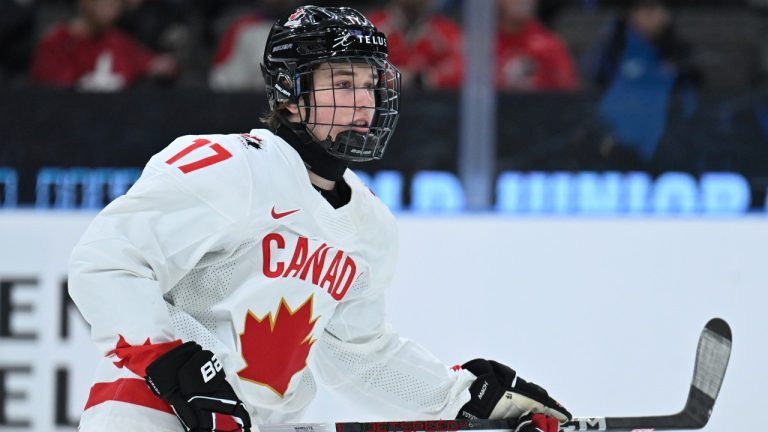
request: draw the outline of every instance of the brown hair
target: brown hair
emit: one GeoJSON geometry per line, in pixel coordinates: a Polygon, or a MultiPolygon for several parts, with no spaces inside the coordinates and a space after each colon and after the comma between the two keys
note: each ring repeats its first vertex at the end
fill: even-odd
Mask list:
{"type": "Polygon", "coordinates": [[[286,109],[292,102],[284,102],[281,103],[273,109],[267,112],[261,117],[259,119],[262,123],[266,125],[268,129],[274,131],[278,129],[284,121],[281,119],[286,119],[290,116],[290,112],[286,109]]]}

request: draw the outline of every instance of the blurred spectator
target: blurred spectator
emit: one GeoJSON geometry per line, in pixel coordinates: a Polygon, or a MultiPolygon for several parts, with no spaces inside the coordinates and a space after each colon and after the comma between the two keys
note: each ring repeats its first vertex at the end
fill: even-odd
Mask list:
{"type": "Polygon", "coordinates": [[[168,53],[173,52],[178,52],[182,46],[188,43],[189,33],[186,22],[187,18],[185,11],[189,9],[189,3],[184,0],[123,0],[125,8],[118,22],[118,27],[135,38],[138,42],[155,51],[168,53]]]}
{"type": "Polygon", "coordinates": [[[604,148],[603,152],[628,151],[642,162],[649,162],[653,157],[671,116],[682,119],[691,118],[696,110],[696,85],[699,80],[699,73],[693,62],[691,46],[676,36],[671,12],[662,0],[633,0],[626,8],[624,14],[612,23],[609,30],[587,56],[587,74],[590,80],[605,89],[598,108],[598,116],[612,136],[609,147],[617,146],[621,149],[604,148]]]}
{"type": "Polygon", "coordinates": [[[154,53],[114,26],[123,12],[123,0],[79,0],[79,15],[70,21],[56,26],[44,37],[37,47],[31,70],[31,77],[34,82],[61,87],[77,87],[84,90],[97,91],[115,91],[133,84],[145,77],[164,79],[171,79],[177,74],[177,64],[172,56],[154,53]]]}
{"type": "Polygon", "coordinates": [[[598,7],[598,0],[538,0],[537,11],[537,17],[542,24],[548,28],[553,28],[553,25],[560,13],[565,9],[577,7],[583,11],[587,11],[592,10],[598,7]]]}
{"type": "Polygon", "coordinates": [[[389,59],[402,73],[402,87],[421,87],[433,89],[455,89],[461,87],[462,77],[462,37],[460,27],[450,19],[434,12],[433,0],[391,0],[384,8],[368,15],[374,25],[388,36],[389,59]]]}
{"type": "Polygon", "coordinates": [[[496,51],[496,87],[502,91],[553,91],[574,90],[579,87],[579,80],[573,60],[567,48],[560,38],[538,21],[536,14],[538,4],[537,0],[496,0],[499,13],[497,42],[496,51]]]}
{"type": "Polygon", "coordinates": [[[201,31],[203,21],[200,0],[195,0],[199,3],[192,3],[188,0],[123,0],[126,8],[116,26],[133,37],[141,44],[153,51],[172,55],[178,64],[179,75],[174,82],[176,86],[188,86],[199,87],[205,85],[210,66],[211,44],[203,44],[201,31]]]}
{"type": "Polygon", "coordinates": [[[269,32],[273,24],[277,19],[288,15],[298,4],[298,0],[262,0],[259,9],[243,15],[236,19],[227,29],[218,44],[214,57],[209,80],[210,87],[217,90],[264,90],[264,82],[260,66],[263,59],[263,52],[269,32]]]}
{"type": "Polygon", "coordinates": [[[30,54],[34,46],[35,26],[35,12],[34,3],[28,0],[0,0],[0,84],[16,81],[26,75],[30,54]]]}
{"type": "Polygon", "coordinates": [[[119,28],[153,51],[170,54],[182,65],[181,70],[186,75],[191,69],[196,68],[207,72],[209,65],[207,61],[203,62],[199,60],[201,48],[200,41],[193,38],[193,23],[200,13],[198,7],[191,7],[189,0],[123,0],[125,6],[124,11],[117,24],[119,28]]]}

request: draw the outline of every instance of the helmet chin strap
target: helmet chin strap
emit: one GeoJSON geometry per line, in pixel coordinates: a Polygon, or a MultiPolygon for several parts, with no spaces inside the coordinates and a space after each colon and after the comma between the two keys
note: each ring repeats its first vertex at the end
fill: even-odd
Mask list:
{"type": "Polygon", "coordinates": [[[303,125],[289,122],[281,115],[281,126],[274,132],[287,142],[298,152],[308,169],[322,178],[333,181],[341,181],[348,166],[348,162],[332,155],[309,133],[303,125]]]}

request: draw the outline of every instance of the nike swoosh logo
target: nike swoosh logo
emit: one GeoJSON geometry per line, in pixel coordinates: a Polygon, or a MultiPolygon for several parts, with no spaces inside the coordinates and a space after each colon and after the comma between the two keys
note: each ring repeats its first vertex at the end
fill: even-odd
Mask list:
{"type": "Polygon", "coordinates": [[[280,219],[295,213],[301,210],[302,209],[297,209],[284,212],[277,212],[275,208],[275,206],[274,205],[271,211],[271,216],[275,219],[280,219]]]}

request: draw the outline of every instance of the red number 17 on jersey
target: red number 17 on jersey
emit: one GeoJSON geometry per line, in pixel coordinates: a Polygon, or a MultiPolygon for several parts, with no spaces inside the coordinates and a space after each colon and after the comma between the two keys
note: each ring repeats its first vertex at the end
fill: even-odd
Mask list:
{"type": "Polygon", "coordinates": [[[171,165],[190,153],[202,147],[206,147],[214,151],[214,154],[193,162],[182,165],[178,167],[184,174],[212,165],[230,158],[233,155],[218,143],[213,143],[206,139],[198,138],[191,144],[172,157],[165,162],[166,164],[171,165]]]}

